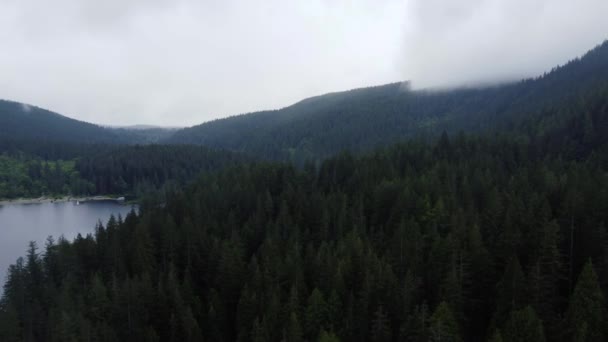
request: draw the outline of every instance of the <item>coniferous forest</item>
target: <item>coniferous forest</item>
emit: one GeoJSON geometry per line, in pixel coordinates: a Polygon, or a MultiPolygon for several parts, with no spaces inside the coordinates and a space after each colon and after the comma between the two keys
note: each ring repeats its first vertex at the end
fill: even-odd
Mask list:
{"type": "MultiPolygon", "coordinates": [[[[6,143],[0,161],[0,179],[20,179],[21,187],[3,189],[26,193],[47,190],[99,193],[144,193],[152,189],[163,193],[143,199],[137,211],[99,223],[92,234],[80,235],[72,241],[51,236],[43,247],[32,242],[24,255],[10,267],[0,302],[0,341],[494,341],[608,341],[608,226],[608,78],[562,101],[552,100],[541,108],[502,111],[505,117],[492,130],[447,132],[418,139],[407,135],[400,142],[368,151],[344,151],[327,158],[322,154],[294,164],[276,156],[277,150],[264,150],[265,143],[252,147],[260,153],[248,155],[187,145],[159,145],[139,146],[104,143],[55,149],[54,144],[6,143]]],[[[608,52],[606,45],[574,65],[597,65],[597,51],[608,52]]],[[[574,81],[579,74],[561,70],[557,74],[574,81]]],[[[347,132],[335,140],[357,141],[347,132]]],[[[564,83],[552,82],[556,90],[564,83]]],[[[344,150],[333,144],[329,150],[344,150]]]]}
{"type": "Polygon", "coordinates": [[[98,340],[161,341],[302,341],[306,340],[383,341],[558,341],[603,341],[606,337],[604,290],[608,283],[608,181],[605,161],[592,152],[583,160],[565,160],[525,143],[445,135],[435,144],[407,143],[361,157],[343,154],[318,165],[297,169],[288,165],[257,163],[231,167],[222,172],[208,172],[190,187],[167,195],[166,203],[147,203],[139,212],[98,225],[94,234],[71,241],[49,239],[46,246],[31,245],[26,256],[11,267],[2,301],[0,336],[3,341],[37,340],[64,341],[98,340]]]}

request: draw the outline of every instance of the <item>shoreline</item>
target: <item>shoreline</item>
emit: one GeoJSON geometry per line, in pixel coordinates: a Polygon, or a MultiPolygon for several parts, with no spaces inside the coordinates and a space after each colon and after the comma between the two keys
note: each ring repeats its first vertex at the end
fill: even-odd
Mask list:
{"type": "Polygon", "coordinates": [[[127,203],[124,199],[124,197],[95,196],[82,197],[78,197],[66,196],[56,198],[43,196],[36,198],[26,198],[8,199],[4,199],[0,200],[0,205],[21,204],[34,204],[53,203],[76,202],[76,201],[81,202],[110,201],[126,204],[127,203]]]}

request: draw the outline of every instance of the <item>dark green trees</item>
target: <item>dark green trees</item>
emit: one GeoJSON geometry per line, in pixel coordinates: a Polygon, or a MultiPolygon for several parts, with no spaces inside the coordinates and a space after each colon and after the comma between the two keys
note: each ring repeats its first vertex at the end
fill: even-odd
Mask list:
{"type": "Polygon", "coordinates": [[[607,335],[605,322],[606,318],[606,311],[605,307],[604,296],[598,282],[598,278],[591,262],[592,261],[588,261],[580,274],[573,293],[570,299],[566,317],[569,330],[569,335],[572,341],[588,341],[592,342],[605,340],[607,335]]]}
{"type": "Polygon", "coordinates": [[[0,305],[0,339],[132,341],[439,341],[604,341],[605,302],[602,295],[608,274],[604,223],[608,220],[608,181],[602,147],[583,161],[566,159],[560,156],[533,152],[537,147],[530,143],[498,138],[445,137],[436,146],[413,142],[360,157],[345,154],[303,171],[289,165],[258,163],[240,165],[205,174],[191,186],[172,190],[142,205],[139,212],[98,225],[93,234],[71,240],[49,240],[43,251],[31,245],[26,256],[11,267],[0,305]],[[579,276],[570,288],[569,273],[579,276]]]}
{"type": "Polygon", "coordinates": [[[450,341],[457,342],[462,341],[460,336],[458,324],[449,306],[446,302],[441,302],[433,314],[430,319],[429,334],[429,341],[450,341]]]}
{"type": "Polygon", "coordinates": [[[545,335],[542,321],[538,317],[533,309],[529,305],[523,309],[511,311],[511,314],[502,331],[503,337],[502,336],[503,341],[516,342],[530,342],[534,341],[541,342],[545,342],[545,335]]]}

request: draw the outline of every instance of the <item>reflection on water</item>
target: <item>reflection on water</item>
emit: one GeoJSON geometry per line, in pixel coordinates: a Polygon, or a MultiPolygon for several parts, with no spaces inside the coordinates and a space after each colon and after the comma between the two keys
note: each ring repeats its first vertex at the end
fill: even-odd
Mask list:
{"type": "MultiPolygon", "coordinates": [[[[100,220],[105,224],[112,214],[116,216],[121,215],[125,217],[132,207],[127,205],[121,205],[114,202],[107,202],[88,202],[77,205],[72,202],[29,204],[16,204],[0,205],[0,283],[4,284],[6,272],[10,264],[14,263],[18,257],[25,255],[29,241],[36,241],[40,252],[44,252],[44,244],[48,236],[52,236],[56,239],[62,235],[70,241],[80,233],[84,235],[93,232],[96,223],[100,220]]],[[[0,285],[0,294],[3,289],[0,285]]]]}

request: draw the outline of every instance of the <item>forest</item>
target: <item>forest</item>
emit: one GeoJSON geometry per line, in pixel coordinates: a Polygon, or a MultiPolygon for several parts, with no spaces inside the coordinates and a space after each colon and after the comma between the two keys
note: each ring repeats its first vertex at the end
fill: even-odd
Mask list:
{"type": "Polygon", "coordinates": [[[245,163],[206,173],[193,185],[166,194],[166,203],[147,203],[141,210],[97,226],[94,233],[71,241],[50,238],[45,246],[31,245],[26,256],[11,266],[0,306],[0,339],[4,341],[116,341],[318,341],[604,341],[606,337],[604,293],[608,284],[608,181],[604,148],[594,148],[580,160],[566,159],[537,145],[505,138],[492,139],[444,134],[436,143],[410,142],[360,156],[341,154],[318,165],[308,164],[300,169],[287,164],[245,163]]]}
{"type": "MultiPolygon", "coordinates": [[[[136,134],[75,121],[30,107],[27,117],[6,115],[6,122],[24,130],[39,112],[46,125],[61,127],[53,134],[37,125],[22,138],[8,136],[0,138],[0,198],[66,193],[131,194],[141,200],[137,211],[97,224],[93,233],[68,240],[61,236],[49,237],[43,247],[32,243],[9,269],[0,302],[0,341],[369,341],[380,342],[403,341],[583,341],[607,341],[608,238],[608,42],[584,56],[537,78],[503,86],[432,93],[396,93],[396,84],[310,98],[288,108],[239,116],[169,133],[155,130],[136,134]],[[64,141],[58,139],[65,126],[92,134],[64,141]],[[167,140],[148,145],[161,135],[167,140]]],[[[0,108],[24,110],[23,106],[2,102],[0,108]]]]}
{"type": "Polygon", "coordinates": [[[277,110],[252,113],[216,120],[177,131],[165,141],[172,143],[198,144],[240,152],[271,160],[288,161],[301,165],[310,160],[322,160],[345,150],[355,153],[371,152],[376,148],[393,144],[410,139],[431,141],[445,131],[453,135],[463,131],[476,134],[500,133],[514,129],[519,130],[520,125],[533,119],[546,119],[547,114],[557,114],[562,120],[565,116],[561,111],[571,111],[578,115],[581,108],[571,109],[589,101],[583,98],[596,95],[605,99],[608,82],[608,40],[580,57],[537,77],[485,87],[467,87],[452,89],[412,89],[404,82],[328,94],[303,100],[291,106],[277,110]]]}
{"type": "Polygon", "coordinates": [[[0,199],[24,197],[39,197],[44,195],[53,196],[68,194],[85,194],[93,192],[92,184],[83,180],[75,169],[75,163],[72,161],[64,161],[60,160],[52,161],[46,161],[35,158],[28,158],[22,155],[17,157],[10,157],[6,155],[0,155],[0,199]]]}
{"type": "Polygon", "coordinates": [[[200,146],[158,145],[115,146],[109,145],[93,145],[84,147],[74,147],[72,152],[68,149],[54,157],[66,156],[73,159],[48,159],[48,154],[54,155],[53,148],[49,148],[42,157],[31,149],[29,153],[19,152],[6,152],[0,155],[0,199],[29,198],[44,196],[118,195],[141,198],[155,192],[165,186],[182,186],[192,181],[202,171],[216,169],[246,160],[244,156],[228,152],[221,152],[200,146]]]}

